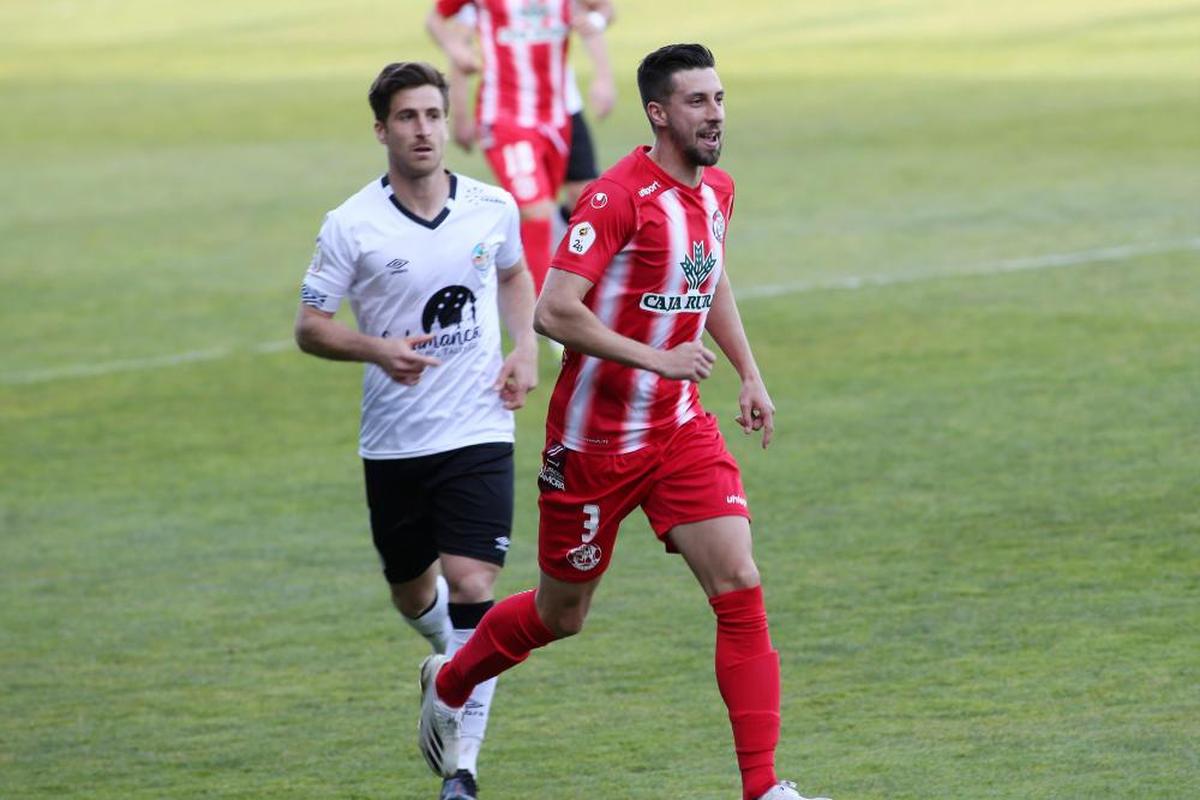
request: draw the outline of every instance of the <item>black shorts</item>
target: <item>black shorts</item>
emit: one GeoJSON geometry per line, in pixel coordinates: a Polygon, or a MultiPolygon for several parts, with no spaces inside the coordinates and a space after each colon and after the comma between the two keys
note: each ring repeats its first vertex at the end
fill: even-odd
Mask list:
{"type": "Polygon", "coordinates": [[[388,583],[401,583],[420,576],[442,553],[469,557],[503,566],[512,529],[514,480],[512,443],[491,443],[470,446],[433,455],[391,460],[364,460],[365,483],[373,538],[388,583]]]}
{"type": "Polygon", "coordinates": [[[571,141],[565,177],[566,182],[591,181],[599,176],[594,148],[589,129],[581,111],[571,115],[571,141]]]}

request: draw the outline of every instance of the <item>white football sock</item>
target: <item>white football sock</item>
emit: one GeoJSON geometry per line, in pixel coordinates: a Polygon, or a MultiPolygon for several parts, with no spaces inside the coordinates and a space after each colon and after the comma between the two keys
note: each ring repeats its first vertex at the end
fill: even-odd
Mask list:
{"type": "Polygon", "coordinates": [[[434,652],[440,654],[446,653],[451,637],[452,629],[448,612],[449,598],[449,588],[443,576],[438,575],[436,579],[436,595],[433,605],[423,614],[415,619],[401,615],[410,626],[429,642],[434,652]]]}
{"type": "MultiPolygon", "coordinates": [[[[473,776],[477,776],[477,761],[480,749],[484,739],[492,699],[498,678],[493,677],[477,685],[465,705],[461,723],[458,762],[458,768],[468,770],[473,776]]],[[[453,655],[469,638],[475,629],[461,629],[455,628],[452,632],[451,643],[448,654],[453,655]]]]}

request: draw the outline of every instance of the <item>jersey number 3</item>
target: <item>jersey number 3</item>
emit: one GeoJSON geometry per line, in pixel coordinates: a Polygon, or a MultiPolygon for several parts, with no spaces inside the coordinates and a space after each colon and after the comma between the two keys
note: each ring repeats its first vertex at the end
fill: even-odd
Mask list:
{"type": "Polygon", "coordinates": [[[599,524],[600,507],[595,504],[587,504],[582,507],[585,517],[583,525],[585,532],[582,537],[582,541],[586,544],[591,542],[597,535],[599,524]]]}

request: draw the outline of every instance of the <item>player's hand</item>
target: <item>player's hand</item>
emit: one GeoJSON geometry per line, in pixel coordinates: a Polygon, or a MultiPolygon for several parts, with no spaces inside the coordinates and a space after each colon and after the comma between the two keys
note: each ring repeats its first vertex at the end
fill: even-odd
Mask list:
{"type": "Polygon", "coordinates": [[[418,383],[424,370],[428,367],[441,365],[440,359],[419,354],[414,348],[431,340],[433,336],[428,334],[419,336],[379,339],[375,363],[395,381],[410,386],[418,383]]]}
{"type": "Polygon", "coordinates": [[[493,388],[499,392],[502,403],[506,409],[517,410],[525,405],[527,394],[537,386],[537,350],[533,349],[516,349],[506,357],[493,388]]]}
{"type": "Polygon", "coordinates": [[[743,428],[744,434],[749,435],[754,431],[762,431],[762,448],[767,449],[773,436],[775,408],[761,380],[757,379],[743,381],[739,399],[740,415],[734,419],[743,428]]]}
{"type": "Polygon", "coordinates": [[[461,113],[454,117],[453,132],[453,138],[456,144],[467,153],[471,152],[473,148],[476,138],[476,128],[474,120],[469,113],[461,113]]]}
{"type": "Polygon", "coordinates": [[[616,88],[611,78],[607,79],[597,77],[592,80],[589,89],[589,96],[590,110],[599,120],[607,117],[612,111],[615,105],[617,94],[616,88]]]}
{"type": "Polygon", "coordinates": [[[654,371],[665,378],[698,382],[709,377],[716,359],[715,354],[706,348],[700,340],[694,340],[677,346],[661,353],[659,364],[654,371]]]}

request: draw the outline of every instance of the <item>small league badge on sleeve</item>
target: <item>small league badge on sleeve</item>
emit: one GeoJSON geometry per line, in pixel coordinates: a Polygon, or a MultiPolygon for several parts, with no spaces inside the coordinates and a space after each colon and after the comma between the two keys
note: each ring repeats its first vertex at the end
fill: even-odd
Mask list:
{"type": "Polygon", "coordinates": [[[308,271],[311,274],[319,274],[322,264],[322,249],[319,239],[316,243],[315,248],[310,263],[308,271]]]}
{"type": "Polygon", "coordinates": [[[582,255],[586,253],[595,242],[596,236],[594,228],[592,224],[587,222],[581,222],[573,227],[570,233],[570,240],[568,248],[571,252],[577,255],[582,255]]]}

